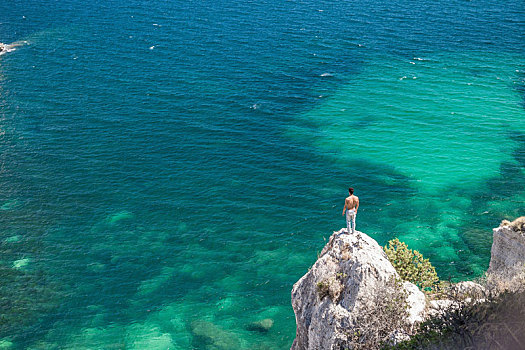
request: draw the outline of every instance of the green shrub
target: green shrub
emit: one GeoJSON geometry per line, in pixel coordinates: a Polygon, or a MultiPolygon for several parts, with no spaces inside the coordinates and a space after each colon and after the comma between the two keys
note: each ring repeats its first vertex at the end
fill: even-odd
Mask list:
{"type": "Polygon", "coordinates": [[[426,293],[435,292],[438,288],[440,282],[434,267],[431,264],[428,259],[424,259],[421,253],[415,250],[411,250],[404,242],[401,242],[396,238],[389,241],[387,246],[383,247],[388,258],[402,279],[413,283],[426,293]]]}
{"type": "Polygon", "coordinates": [[[332,301],[336,303],[340,300],[341,292],[343,291],[344,287],[340,280],[339,281],[339,276],[343,276],[343,274],[337,274],[338,277],[326,279],[322,281],[318,282],[316,286],[320,301],[321,300],[328,295],[332,301]]]}
{"type": "Polygon", "coordinates": [[[319,297],[321,300],[325,297],[329,295],[329,284],[325,281],[321,281],[317,283],[317,290],[319,297]]]}

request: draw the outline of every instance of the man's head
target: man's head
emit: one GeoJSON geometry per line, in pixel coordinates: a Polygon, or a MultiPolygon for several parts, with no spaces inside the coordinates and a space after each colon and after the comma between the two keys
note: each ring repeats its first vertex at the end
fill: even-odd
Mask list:
{"type": "Polygon", "coordinates": [[[349,194],[352,195],[353,195],[354,191],[354,190],[351,186],[349,189],[349,194]]]}

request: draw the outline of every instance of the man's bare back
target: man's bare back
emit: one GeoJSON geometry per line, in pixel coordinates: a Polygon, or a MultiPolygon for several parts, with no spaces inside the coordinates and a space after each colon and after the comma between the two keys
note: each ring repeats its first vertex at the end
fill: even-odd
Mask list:
{"type": "Polygon", "coordinates": [[[345,207],[343,213],[344,215],[344,211],[347,210],[355,210],[356,213],[359,206],[359,198],[353,194],[345,199],[345,207]]]}

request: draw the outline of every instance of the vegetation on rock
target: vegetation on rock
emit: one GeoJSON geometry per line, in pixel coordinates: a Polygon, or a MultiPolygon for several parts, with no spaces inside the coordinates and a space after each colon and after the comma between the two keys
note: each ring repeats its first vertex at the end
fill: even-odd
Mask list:
{"type": "Polygon", "coordinates": [[[418,251],[409,249],[406,243],[400,241],[396,238],[389,241],[387,246],[383,247],[388,258],[400,276],[401,279],[408,281],[418,286],[425,293],[435,292],[439,285],[439,279],[434,267],[430,263],[429,259],[425,259],[418,251]]]}
{"type": "Polygon", "coordinates": [[[452,303],[442,308],[426,321],[419,325],[415,335],[409,340],[398,344],[390,349],[405,350],[446,350],[465,349],[488,350],[511,350],[525,349],[525,282],[524,273],[510,283],[506,280],[501,280],[496,276],[491,276],[491,279],[485,287],[483,295],[477,298],[465,298],[457,294],[450,294],[448,298],[452,303]],[[501,285],[506,287],[500,289],[501,285]]]}
{"type": "Polygon", "coordinates": [[[338,302],[340,298],[341,293],[344,288],[343,284],[339,280],[339,276],[335,278],[326,279],[322,281],[318,282],[316,286],[320,301],[321,300],[328,295],[333,302],[338,302]]]}

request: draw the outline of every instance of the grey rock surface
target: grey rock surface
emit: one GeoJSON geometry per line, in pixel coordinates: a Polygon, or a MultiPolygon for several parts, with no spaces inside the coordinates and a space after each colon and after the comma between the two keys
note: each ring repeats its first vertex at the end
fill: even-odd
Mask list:
{"type": "MultiPolygon", "coordinates": [[[[339,349],[341,344],[345,344],[353,323],[365,309],[368,301],[377,299],[385,289],[387,282],[399,277],[383,250],[374,239],[361,232],[352,235],[346,234],[346,228],[332,234],[314,265],[292,288],[292,304],[296,317],[297,330],[292,350],[339,349]]],[[[525,217],[521,217],[511,222],[504,220],[499,227],[494,229],[494,237],[488,274],[489,279],[493,278],[500,283],[504,281],[521,280],[525,278],[525,217]]],[[[426,300],[425,296],[413,283],[403,281],[402,288],[406,291],[409,310],[407,321],[412,325],[430,316],[436,316],[451,308],[458,308],[461,304],[452,300],[426,300]]],[[[483,301],[487,291],[483,285],[469,281],[464,281],[451,286],[449,292],[457,298],[483,301]]],[[[402,339],[407,335],[395,333],[394,337],[402,339]]]]}
{"type": "Polygon", "coordinates": [[[525,217],[521,217],[511,222],[504,220],[499,227],[493,230],[493,243],[491,251],[491,257],[488,274],[497,274],[502,277],[511,278],[518,273],[522,273],[525,269],[525,217]]]}
{"type": "Polygon", "coordinates": [[[460,298],[469,298],[480,299],[484,297],[485,292],[485,288],[478,283],[471,281],[464,281],[456,284],[452,286],[452,292],[460,298]]]}
{"type": "MultiPolygon", "coordinates": [[[[332,235],[312,268],[292,287],[292,304],[296,317],[297,333],[291,350],[316,349],[338,349],[340,344],[344,344],[348,336],[348,330],[364,305],[375,297],[375,293],[381,293],[381,287],[398,275],[383,250],[375,240],[365,234],[360,232],[350,235],[346,233],[346,229],[342,229],[332,235]]],[[[402,286],[408,295],[409,313],[409,323],[423,320],[426,303],[424,294],[412,283],[404,282],[402,286]]]]}

